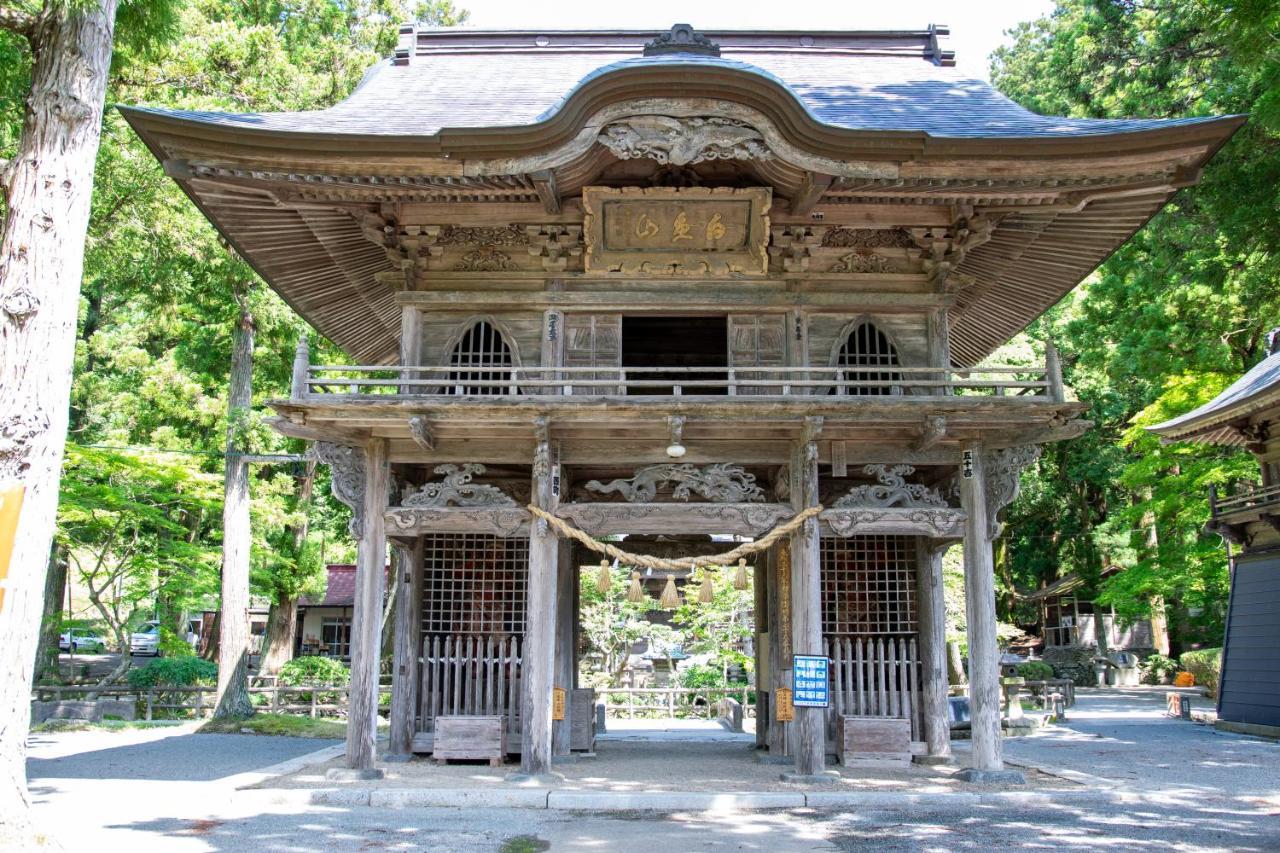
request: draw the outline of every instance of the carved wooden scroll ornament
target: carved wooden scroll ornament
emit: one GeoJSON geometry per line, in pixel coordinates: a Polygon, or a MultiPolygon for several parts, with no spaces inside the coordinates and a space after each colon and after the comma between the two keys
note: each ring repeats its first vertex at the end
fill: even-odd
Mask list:
{"type": "Polygon", "coordinates": [[[920,484],[907,483],[905,477],[915,473],[915,467],[905,464],[890,466],[879,464],[870,464],[863,467],[864,474],[875,476],[879,484],[856,486],[834,503],[835,508],[884,507],[934,507],[945,508],[949,505],[936,488],[932,489],[920,484]]]}
{"type": "Polygon", "coordinates": [[[435,473],[444,475],[444,480],[426,484],[420,489],[405,496],[401,503],[402,507],[482,507],[515,506],[516,502],[497,487],[472,483],[474,476],[485,473],[485,466],[477,463],[467,463],[462,465],[446,464],[439,465],[434,468],[435,473]]]}
{"type": "Polygon", "coordinates": [[[676,483],[672,496],[678,500],[688,500],[693,492],[714,503],[738,503],[763,502],[765,498],[763,491],[755,482],[755,475],[746,473],[741,466],[725,463],[716,463],[702,467],[686,463],[652,465],[638,470],[631,479],[616,479],[608,483],[592,480],[586,484],[586,490],[602,494],[616,492],[632,503],[648,503],[654,501],[660,484],[676,483]]]}

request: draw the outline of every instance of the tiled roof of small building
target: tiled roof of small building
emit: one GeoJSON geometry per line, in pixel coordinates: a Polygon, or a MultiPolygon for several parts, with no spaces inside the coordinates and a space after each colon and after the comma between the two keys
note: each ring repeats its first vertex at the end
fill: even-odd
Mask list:
{"type": "MultiPolygon", "coordinates": [[[[640,56],[640,37],[629,47],[614,44],[604,49],[546,49],[535,46],[533,33],[490,34],[465,50],[427,51],[402,64],[391,58],[373,67],[352,96],[329,109],[287,113],[225,113],[159,110],[153,112],[213,125],[281,132],[390,136],[432,136],[444,128],[508,127],[535,124],[552,116],[574,91],[593,78],[647,66],[714,67],[752,74],[789,90],[818,123],[851,130],[920,132],[944,138],[1029,138],[1124,133],[1212,120],[1208,118],[1109,120],[1042,116],[1023,108],[962,69],[937,63],[924,55],[886,55],[831,48],[790,47],[778,39],[763,46],[737,47],[727,42],[720,57],[690,55],[640,56]]],[[[427,43],[434,33],[422,33],[427,43]]]]}
{"type": "Polygon", "coordinates": [[[355,564],[331,564],[327,566],[326,588],[324,596],[319,601],[313,601],[308,597],[304,597],[299,601],[300,606],[319,607],[351,607],[354,603],[356,568],[355,564]]]}
{"type": "Polygon", "coordinates": [[[1168,441],[1191,440],[1214,444],[1243,445],[1247,441],[1238,431],[1230,428],[1230,422],[1240,420],[1267,408],[1280,409],[1280,350],[1263,360],[1211,401],[1181,416],[1147,429],[1168,441]]]}

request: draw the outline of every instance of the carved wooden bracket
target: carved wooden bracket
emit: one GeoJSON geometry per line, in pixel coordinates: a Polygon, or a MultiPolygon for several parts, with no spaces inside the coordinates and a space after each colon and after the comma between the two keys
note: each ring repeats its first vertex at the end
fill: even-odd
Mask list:
{"type": "Polygon", "coordinates": [[[348,528],[353,536],[359,540],[363,531],[363,509],[365,474],[365,461],[363,449],[321,441],[312,444],[308,454],[317,461],[330,467],[331,492],[336,499],[351,509],[353,514],[348,528]]]}
{"type": "Polygon", "coordinates": [[[1034,445],[1023,445],[986,452],[985,457],[986,506],[988,518],[989,535],[992,540],[998,538],[1004,526],[999,520],[1000,512],[1015,500],[1020,490],[1020,475],[1022,470],[1037,460],[1041,453],[1041,447],[1034,445]]]}

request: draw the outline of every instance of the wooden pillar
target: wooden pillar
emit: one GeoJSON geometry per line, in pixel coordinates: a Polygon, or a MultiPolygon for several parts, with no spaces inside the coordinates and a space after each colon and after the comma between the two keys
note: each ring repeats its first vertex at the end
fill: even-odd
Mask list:
{"type": "Polygon", "coordinates": [[[789,542],[779,542],[767,551],[767,583],[769,645],[769,682],[770,716],[766,744],[771,756],[779,758],[791,755],[789,734],[793,723],[778,721],[776,712],[778,687],[791,687],[790,674],[791,662],[790,571],[789,542]]]}
{"type": "Polygon", "coordinates": [[[389,485],[388,443],[385,439],[372,438],[366,447],[354,600],[351,635],[351,670],[346,759],[347,768],[371,772],[374,768],[382,612],[385,588],[386,546],[384,521],[389,485]]]}
{"type": "Polygon", "coordinates": [[[552,746],[554,755],[568,755],[571,751],[571,702],[575,679],[576,661],[574,640],[575,616],[575,591],[577,584],[577,570],[574,543],[570,540],[560,540],[558,551],[555,644],[555,660],[554,687],[565,690],[565,712],[562,720],[553,720],[552,746]]]}
{"type": "MultiPolygon", "coordinates": [[[[818,525],[814,518],[792,535],[790,545],[791,581],[792,651],[800,655],[822,655],[820,568],[820,551],[818,525]]],[[[826,751],[825,725],[826,708],[796,707],[793,745],[796,777],[815,777],[824,772],[826,751]]],[[[807,418],[803,437],[793,448],[791,463],[791,500],[796,511],[818,504],[818,452],[816,439],[822,425],[819,418],[807,418]]]]}
{"type": "Polygon", "coordinates": [[[922,712],[927,755],[941,762],[951,757],[945,635],[946,625],[942,564],[946,548],[938,546],[928,538],[917,537],[917,593],[920,655],[921,661],[922,712]]]}
{"type": "Polygon", "coordinates": [[[769,658],[769,646],[768,562],[767,554],[760,554],[753,563],[753,608],[756,631],[754,640],[756,699],[755,743],[757,748],[766,748],[769,723],[768,698],[773,692],[769,680],[773,676],[769,658]]]}
{"type": "Polygon", "coordinates": [[[412,756],[412,742],[416,727],[416,717],[421,615],[422,578],[424,558],[424,541],[422,537],[416,537],[411,547],[400,549],[395,581],[398,586],[396,594],[392,689],[390,720],[390,750],[385,760],[406,760],[412,756]]]}
{"type": "MultiPolygon", "coordinates": [[[[558,540],[544,521],[531,521],[526,633],[522,669],[522,772],[533,777],[550,773],[552,750],[552,729],[551,708],[555,654],[558,540]]],[[[555,503],[552,492],[551,451],[546,417],[536,419],[536,441],[533,468],[532,499],[542,508],[553,510],[555,503]]]]}
{"type": "Polygon", "coordinates": [[[970,705],[973,769],[983,771],[1002,770],[1001,696],[996,623],[993,556],[986,490],[986,463],[980,445],[973,443],[965,448],[960,480],[962,505],[967,514],[964,543],[964,567],[970,688],[970,705]]]}

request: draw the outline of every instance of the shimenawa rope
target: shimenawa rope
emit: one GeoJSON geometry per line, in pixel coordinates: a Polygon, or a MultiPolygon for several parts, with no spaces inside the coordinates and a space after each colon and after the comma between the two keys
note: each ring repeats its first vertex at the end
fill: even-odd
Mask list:
{"type": "Polygon", "coordinates": [[[702,566],[732,564],[740,558],[760,552],[768,548],[779,539],[790,534],[824,510],[822,505],[807,508],[758,539],[741,545],[730,551],[719,554],[669,559],[630,553],[608,543],[598,541],[585,532],[538,507],[531,504],[526,507],[536,518],[545,521],[562,535],[574,539],[590,549],[616,559],[625,564],[649,569],[670,571],[684,569],[692,569],[702,566]]]}

